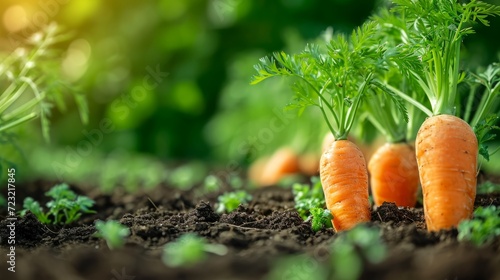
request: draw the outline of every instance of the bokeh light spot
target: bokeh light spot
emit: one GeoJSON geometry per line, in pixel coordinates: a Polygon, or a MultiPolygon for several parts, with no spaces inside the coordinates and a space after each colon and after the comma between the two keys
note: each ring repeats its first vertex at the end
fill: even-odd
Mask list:
{"type": "Polygon", "coordinates": [[[10,7],[4,12],[3,19],[3,21],[4,25],[8,32],[17,32],[24,28],[28,25],[28,21],[26,12],[24,8],[19,5],[15,5],[10,7]]]}
{"type": "Polygon", "coordinates": [[[65,58],[62,63],[62,68],[63,72],[67,78],[71,81],[75,81],[79,79],[83,75],[87,69],[89,60],[91,53],[91,47],[88,41],[84,39],[77,39],[71,43],[69,47],[65,58]]]}

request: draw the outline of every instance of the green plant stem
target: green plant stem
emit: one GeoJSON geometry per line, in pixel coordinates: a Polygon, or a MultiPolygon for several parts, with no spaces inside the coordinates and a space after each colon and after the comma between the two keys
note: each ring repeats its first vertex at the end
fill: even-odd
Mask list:
{"type": "Polygon", "coordinates": [[[478,86],[477,84],[472,84],[469,90],[469,93],[466,104],[464,118],[463,116],[464,121],[469,122],[470,120],[471,113],[474,99],[475,93],[478,86]]]}
{"type": "Polygon", "coordinates": [[[434,115],[433,114],[431,110],[430,110],[425,106],[421,103],[406,94],[402,92],[398,89],[388,84],[380,84],[378,85],[383,91],[383,87],[385,87],[390,90],[394,93],[420,110],[425,114],[430,117],[434,115]]]}
{"type": "MultiPolygon", "coordinates": [[[[319,97],[322,102],[320,103],[320,107],[325,108],[322,106],[326,105],[329,110],[334,118],[335,122],[339,124],[339,129],[340,133],[338,140],[344,139],[344,141],[348,137],[342,138],[341,135],[345,134],[345,130],[342,126],[342,118],[339,123],[339,120],[336,115],[332,105],[328,103],[328,102],[321,92],[316,89],[313,84],[303,77],[299,75],[294,74],[293,76],[297,77],[301,79],[307,83],[316,93],[319,97]]],[[[324,113],[325,120],[328,124],[329,128],[333,131],[331,132],[337,137],[329,120],[326,115],[326,112],[322,109],[323,115],[324,113]]],[[[329,81],[328,81],[323,88],[326,88],[327,84],[331,82],[329,81]]]]}
{"type": "Polygon", "coordinates": [[[485,114],[489,112],[492,104],[492,102],[496,96],[499,91],[500,93],[500,81],[491,91],[487,86],[487,93],[483,96],[486,96],[486,98],[481,100],[481,101],[478,112],[474,117],[470,124],[471,124],[472,127],[476,126],[479,122],[481,120],[485,117],[485,114]]]}
{"type": "Polygon", "coordinates": [[[37,114],[33,112],[16,120],[0,126],[0,132],[16,126],[20,124],[31,120],[37,117],[37,114]]]}

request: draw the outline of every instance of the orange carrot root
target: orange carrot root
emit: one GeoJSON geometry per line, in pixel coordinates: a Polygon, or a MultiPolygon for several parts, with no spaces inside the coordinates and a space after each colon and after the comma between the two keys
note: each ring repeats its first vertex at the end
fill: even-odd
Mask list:
{"type": "Polygon", "coordinates": [[[380,206],[384,201],[394,203],[398,206],[405,206],[412,207],[416,204],[419,179],[418,168],[414,148],[410,145],[406,143],[387,143],[379,148],[374,154],[370,160],[368,165],[368,169],[370,174],[370,184],[375,205],[380,206]]]}
{"type": "Polygon", "coordinates": [[[448,115],[438,115],[427,119],[422,125],[417,135],[416,144],[416,152],[424,203],[424,212],[428,231],[437,231],[458,226],[462,220],[471,218],[476,194],[476,178],[478,147],[478,141],[471,127],[464,121],[454,116],[448,115]]]}
{"type": "Polygon", "coordinates": [[[319,164],[320,156],[314,153],[308,153],[300,156],[299,160],[299,164],[301,172],[302,173],[308,176],[317,176],[319,172],[319,164]]]}
{"type": "Polygon", "coordinates": [[[283,178],[288,175],[295,174],[300,172],[299,167],[299,158],[293,150],[289,148],[281,148],[274,153],[265,164],[261,171],[262,172],[257,181],[258,184],[262,186],[268,186],[273,185],[277,183],[283,178]]]}
{"type": "Polygon", "coordinates": [[[258,186],[262,186],[263,184],[262,179],[262,175],[266,167],[268,160],[269,162],[269,157],[261,157],[253,162],[250,166],[248,170],[248,176],[249,180],[253,182],[258,186]]]}
{"type": "Polygon", "coordinates": [[[327,207],[331,212],[334,217],[332,221],[335,231],[347,230],[363,222],[369,222],[371,218],[368,195],[368,174],[364,157],[359,148],[353,143],[347,140],[339,140],[333,142],[327,150],[323,153],[320,163],[320,175],[327,207]]]}

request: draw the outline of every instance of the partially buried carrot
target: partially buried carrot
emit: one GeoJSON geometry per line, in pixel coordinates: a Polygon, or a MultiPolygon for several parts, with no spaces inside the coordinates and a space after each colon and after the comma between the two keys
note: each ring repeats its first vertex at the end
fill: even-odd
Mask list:
{"type": "Polygon", "coordinates": [[[299,159],[296,153],[291,148],[283,147],[274,152],[272,156],[268,158],[266,157],[260,159],[254,162],[254,163],[249,170],[249,178],[259,186],[270,186],[275,184],[285,177],[300,172],[299,165],[299,159]]]}
{"type": "Polygon", "coordinates": [[[362,222],[366,222],[370,220],[370,213],[368,195],[368,176],[366,168],[365,158],[359,148],[354,144],[348,140],[341,140],[333,142],[327,150],[323,153],[320,163],[320,175],[325,195],[327,207],[331,212],[334,217],[333,221],[333,225],[336,231],[349,229],[362,222]]]}
{"type": "Polygon", "coordinates": [[[406,143],[387,143],[378,149],[372,157],[368,165],[368,169],[370,173],[370,184],[375,205],[379,206],[384,202],[390,202],[394,203],[398,206],[404,206],[411,207],[415,206],[417,198],[417,194],[419,183],[419,177],[414,147],[406,143]]]}
{"type": "Polygon", "coordinates": [[[306,153],[299,156],[299,162],[300,172],[303,174],[307,176],[314,176],[318,175],[319,171],[319,163],[320,155],[319,155],[315,153],[306,153]]]}
{"type": "MultiPolygon", "coordinates": [[[[476,191],[476,179],[478,150],[478,140],[472,128],[477,126],[479,121],[484,118],[491,100],[491,83],[485,80],[486,89],[484,98],[472,109],[473,101],[463,106],[457,106],[459,99],[457,86],[464,80],[460,63],[461,46],[466,35],[473,34],[472,24],[476,21],[488,26],[487,16],[500,16],[500,6],[493,5],[478,1],[420,0],[422,1],[397,1],[392,10],[380,18],[381,31],[393,32],[396,25],[400,32],[408,35],[398,46],[398,51],[407,54],[405,63],[397,62],[402,72],[409,73],[410,85],[418,86],[425,94],[426,100],[418,100],[385,83],[386,88],[424,112],[428,117],[418,131],[415,145],[416,155],[422,188],[425,219],[428,231],[437,231],[457,227],[460,222],[472,217],[476,191]],[[465,121],[457,117],[463,115],[466,120],[473,110],[475,115],[470,125],[465,121]],[[459,110],[466,107],[465,114],[459,110]]],[[[498,115],[498,111],[493,111],[494,115],[498,115]]]]}
{"type": "Polygon", "coordinates": [[[464,121],[454,116],[448,115],[438,115],[427,119],[421,127],[417,135],[416,144],[416,154],[421,179],[424,203],[425,217],[428,230],[433,231],[454,227],[458,225],[460,221],[470,218],[473,209],[476,192],[476,178],[478,147],[478,141],[471,127],[464,121]]]}
{"type": "Polygon", "coordinates": [[[320,109],[329,128],[336,140],[330,143],[321,157],[319,170],[327,207],[333,216],[333,224],[336,231],[348,230],[361,223],[370,221],[370,209],[368,195],[368,173],[365,160],[359,148],[346,139],[356,119],[356,114],[368,90],[373,84],[374,78],[373,73],[375,68],[379,66],[378,62],[383,55],[383,49],[378,47],[378,42],[374,39],[373,34],[377,27],[375,23],[369,21],[353,32],[349,39],[342,35],[338,35],[328,43],[328,49],[335,50],[331,52],[323,51],[320,46],[311,44],[300,54],[290,55],[283,52],[275,53],[273,58],[262,58],[259,64],[255,67],[258,72],[251,83],[256,84],[268,78],[278,76],[293,76],[297,78],[294,85],[295,95],[293,107],[301,108],[312,106],[320,109]]]}
{"type": "Polygon", "coordinates": [[[299,168],[298,157],[296,153],[290,148],[285,147],[277,150],[271,157],[266,164],[262,174],[262,181],[263,185],[270,185],[278,183],[280,180],[286,176],[294,174],[299,172],[299,168]]]}

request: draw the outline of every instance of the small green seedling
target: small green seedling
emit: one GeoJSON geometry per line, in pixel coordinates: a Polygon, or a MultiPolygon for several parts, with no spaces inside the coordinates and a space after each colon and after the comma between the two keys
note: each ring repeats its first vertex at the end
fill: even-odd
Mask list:
{"type": "Polygon", "coordinates": [[[167,181],[175,187],[182,190],[186,190],[191,189],[195,185],[203,181],[207,173],[207,169],[203,164],[196,162],[188,164],[176,168],[169,173],[167,177],[167,181]]]}
{"type": "Polygon", "coordinates": [[[500,193],[500,184],[495,184],[489,181],[486,182],[482,184],[477,187],[477,193],[480,194],[499,193],[500,193]]]}
{"type": "Polygon", "coordinates": [[[322,187],[320,180],[316,177],[311,178],[312,187],[308,184],[303,184],[297,183],[292,186],[292,191],[294,195],[295,207],[299,213],[299,214],[305,221],[310,215],[310,209],[315,208],[324,208],[325,202],[322,187]]]}
{"type": "Polygon", "coordinates": [[[53,199],[46,204],[49,212],[44,212],[43,209],[37,201],[30,197],[25,198],[23,205],[23,210],[19,212],[21,217],[25,216],[28,210],[33,213],[41,223],[48,224],[69,224],[79,219],[83,213],[94,213],[96,212],[89,209],[96,203],[91,199],[84,196],[79,196],[69,189],[69,187],[66,183],[54,186],[52,189],[45,193],[45,195],[53,199]]]}
{"type": "Polygon", "coordinates": [[[95,226],[97,230],[95,236],[102,238],[106,241],[108,248],[112,250],[114,249],[121,248],[125,242],[125,238],[129,236],[130,232],[129,228],[128,228],[117,221],[113,220],[108,220],[110,221],[104,222],[99,220],[95,222],[95,226]]]}
{"type": "Polygon", "coordinates": [[[385,259],[387,251],[385,244],[381,241],[379,229],[371,228],[363,225],[359,225],[352,229],[339,235],[332,244],[332,249],[331,249],[333,273],[335,277],[332,279],[358,279],[362,271],[363,264],[363,260],[366,260],[371,263],[378,263],[385,259]]]}
{"type": "Polygon", "coordinates": [[[321,263],[316,260],[312,257],[305,254],[290,256],[280,258],[275,261],[273,265],[271,270],[265,279],[270,280],[280,280],[284,279],[295,280],[307,280],[311,279],[318,280],[325,280],[329,279],[328,274],[327,267],[321,265],[321,263]]]}
{"type": "Polygon", "coordinates": [[[205,239],[193,233],[186,233],[175,241],[167,244],[164,246],[162,260],[166,265],[171,267],[190,266],[202,261],[207,258],[207,253],[211,253],[222,256],[227,254],[228,250],[226,246],[218,244],[208,244],[205,239]]]}
{"type": "Polygon", "coordinates": [[[238,208],[239,205],[248,203],[252,198],[252,196],[245,191],[239,191],[229,192],[222,195],[218,197],[219,205],[217,209],[217,212],[221,213],[226,212],[231,212],[238,208]]]}
{"type": "Polygon", "coordinates": [[[203,185],[203,189],[205,193],[212,193],[217,191],[221,188],[222,184],[219,178],[218,178],[214,175],[208,175],[205,179],[203,185]]]}
{"type": "Polygon", "coordinates": [[[312,187],[308,184],[301,184],[297,183],[293,185],[292,190],[294,195],[295,207],[300,215],[304,220],[311,219],[312,230],[317,231],[323,228],[332,228],[331,220],[333,218],[329,210],[325,209],[325,201],[321,183],[318,177],[314,177],[311,179],[312,187]]]}
{"type": "Polygon", "coordinates": [[[315,232],[320,230],[324,228],[331,228],[332,226],[331,222],[333,218],[332,214],[331,214],[330,210],[321,208],[311,208],[310,211],[312,219],[311,220],[311,226],[313,230],[315,232]]]}
{"type": "Polygon", "coordinates": [[[458,227],[458,240],[463,241],[470,241],[478,246],[488,242],[492,241],[495,237],[500,236],[500,207],[492,206],[486,207],[478,207],[474,212],[474,218],[471,220],[467,220],[460,223],[458,227]]]}

